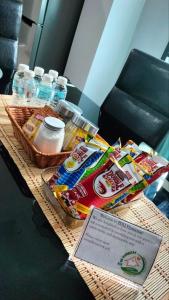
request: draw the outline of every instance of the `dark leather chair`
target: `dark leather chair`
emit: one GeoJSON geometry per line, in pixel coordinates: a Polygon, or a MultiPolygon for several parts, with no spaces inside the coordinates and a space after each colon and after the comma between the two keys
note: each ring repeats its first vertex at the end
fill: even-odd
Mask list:
{"type": "Polygon", "coordinates": [[[136,142],[139,143],[143,141],[150,145],[151,147],[156,148],[164,137],[169,128],[169,65],[164,62],[138,50],[134,49],[131,52],[114,87],[106,98],[101,107],[98,121],[100,129],[100,133],[108,142],[113,143],[120,136],[124,144],[128,139],[132,139],[136,142]]]}
{"type": "Polygon", "coordinates": [[[17,62],[18,40],[22,14],[22,2],[19,0],[0,0],[0,68],[3,72],[3,76],[0,80],[0,94],[4,94],[9,92],[9,85],[14,73],[16,66],[17,62]]]}

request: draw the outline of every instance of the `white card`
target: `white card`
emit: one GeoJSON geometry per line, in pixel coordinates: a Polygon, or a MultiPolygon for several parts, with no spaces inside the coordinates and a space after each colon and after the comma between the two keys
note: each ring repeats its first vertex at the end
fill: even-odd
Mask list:
{"type": "Polygon", "coordinates": [[[102,268],[112,273],[128,280],[135,284],[142,286],[144,283],[149,273],[156,258],[162,239],[160,236],[123,220],[111,214],[99,209],[94,208],[89,216],[82,235],[75,251],[74,256],[78,258],[102,268]]]}

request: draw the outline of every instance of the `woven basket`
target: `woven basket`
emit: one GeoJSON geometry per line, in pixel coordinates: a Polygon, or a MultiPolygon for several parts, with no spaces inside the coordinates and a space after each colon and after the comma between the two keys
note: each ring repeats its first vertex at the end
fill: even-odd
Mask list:
{"type": "MultiPolygon", "coordinates": [[[[8,106],[7,106],[5,108],[13,127],[14,135],[16,138],[22,145],[25,151],[29,157],[31,161],[32,161],[40,168],[44,168],[58,165],[60,164],[69,156],[70,152],[63,152],[56,154],[46,154],[42,153],[36,149],[23,132],[22,127],[32,114],[38,110],[39,112],[39,108],[31,107],[8,106]]],[[[57,117],[61,117],[58,114],[57,117]]]]}

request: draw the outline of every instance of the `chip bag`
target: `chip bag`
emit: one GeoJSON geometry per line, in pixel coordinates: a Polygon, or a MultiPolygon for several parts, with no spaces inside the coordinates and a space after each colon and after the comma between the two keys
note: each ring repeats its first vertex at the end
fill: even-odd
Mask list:
{"type": "Polygon", "coordinates": [[[103,153],[98,146],[94,145],[91,145],[90,143],[80,142],[71,153],[70,155],[58,169],[57,174],[58,172],[58,178],[55,182],[56,185],[67,185],[69,189],[74,187],[74,186],[80,179],[83,175],[86,169],[87,168],[93,164],[102,154],[103,153]]]}
{"type": "Polygon", "coordinates": [[[78,213],[80,218],[83,219],[86,217],[90,210],[91,205],[101,208],[127,190],[132,186],[132,184],[122,169],[117,166],[113,161],[109,159],[104,165],[88,177],[81,181],[72,189],[66,191],[62,193],[63,201],[66,201],[70,209],[75,208],[78,213]]]}

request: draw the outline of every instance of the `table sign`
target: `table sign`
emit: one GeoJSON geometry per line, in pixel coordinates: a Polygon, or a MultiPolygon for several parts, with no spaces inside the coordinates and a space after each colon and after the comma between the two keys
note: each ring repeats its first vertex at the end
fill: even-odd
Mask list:
{"type": "Polygon", "coordinates": [[[149,274],[157,255],[162,239],[160,236],[123,220],[114,215],[99,209],[93,208],[85,224],[79,241],[73,255],[78,258],[110,272],[124,284],[127,282],[132,286],[137,288],[142,287],[146,279],[149,274]]]}

